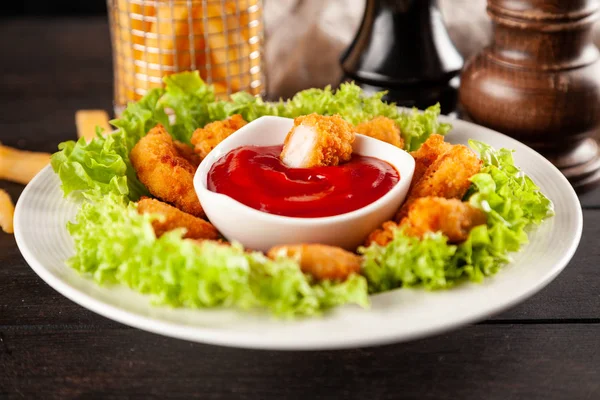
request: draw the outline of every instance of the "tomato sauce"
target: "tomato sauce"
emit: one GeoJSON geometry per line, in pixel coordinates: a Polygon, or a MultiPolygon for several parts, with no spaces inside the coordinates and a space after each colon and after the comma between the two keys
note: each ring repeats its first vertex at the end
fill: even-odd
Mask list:
{"type": "Polygon", "coordinates": [[[307,168],[288,168],[278,159],[283,147],[278,146],[242,146],[231,151],[215,162],[209,171],[207,185],[209,190],[226,195],[252,208],[268,213],[285,216],[309,218],[324,217],[343,214],[363,207],[375,201],[384,195],[400,181],[400,174],[391,164],[376,158],[354,154],[349,162],[335,166],[307,168]]]}

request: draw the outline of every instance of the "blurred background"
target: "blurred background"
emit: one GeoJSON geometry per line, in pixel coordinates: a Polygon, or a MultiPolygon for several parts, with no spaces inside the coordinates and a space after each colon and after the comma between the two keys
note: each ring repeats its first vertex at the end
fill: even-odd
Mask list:
{"type": "MultiPolygon", "coordinates": [[[[318,87],[339,82],[342,74],[339,65],[339,56],[353,38],[360,23],[364,10],[365,0],[264,0],[264,17],[266,29],[265,65],[267,71],[268,93],[270,98],[289,97],[299,90],[311,87],[318,87]]],[[[485,10],[485,0],[440,0],[440,4],[450,35],[463,56],[468,57],[486,44],[490,36],[490,25],[485,10]]],[[[50,19],[69,17],[107,16],[106,0],[68,0],[54,1],[24,0],[19,2],[2,2],[0,15],[9,19],[31,17],[50,19]]],[[[109,29],[105,29],[106,44],[110,46],[109,29]]],[[[85,18],[79,20],[85,24],[85,18]]]]}

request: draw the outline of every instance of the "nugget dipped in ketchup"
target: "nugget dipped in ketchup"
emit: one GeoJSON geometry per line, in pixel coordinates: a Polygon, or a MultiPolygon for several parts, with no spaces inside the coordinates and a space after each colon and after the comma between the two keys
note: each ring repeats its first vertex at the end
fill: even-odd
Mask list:
{"type": "Polygon", "coordinates": [[[294,125],[286,137],[281,155],[281,160],[289,168],[306,168],[328,166],[334,166],[350,160],[352,153],[352,145],[355,139],[354,127],[337,115],[331,116],[323,116],[315,113],[294,118],[294,125]]]}
{"type": "Polygon", "coordinates": [[[212,165],[207,175],[207,187],[210,191],[226,195],[250,207],[267,213],[289,217],[314,218],[333,216],[355,211],[376,201],[392,189],[400,180],[400,174],[391,164],[377,158],[352,153],[352,144],[355,138],[352,127],[337,116],[327,117],[314,114],[295,119],[295,124],[287,136],[284,145],[262,146],[245,145],[231,150],[212,165]]]}

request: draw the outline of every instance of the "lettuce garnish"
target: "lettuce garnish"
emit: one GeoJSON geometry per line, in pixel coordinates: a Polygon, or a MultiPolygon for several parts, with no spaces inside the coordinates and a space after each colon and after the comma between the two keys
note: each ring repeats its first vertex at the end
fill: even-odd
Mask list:
{"type": "Polygon", "coordinates": [[[151,223],[151,216],[137,214],[135,203],[129,201],[123,196],[111,194],[101,198],[83,203],[74,223],[68,225],[69,234],[74,238],[76,253],[68,262],[74,269],[91,275],[95,281],[101,284],[123,284],[141,293],[150,295],[155,304],[196,308],[222,306],[232,306],[244,309],[265,307],[279,317],[290,317],[298,315],[317,315],[324,309],[340,304],[353,303],[368,307],[366,280],[362,276],[354,275],[344,282],[314,282],[309,276],[302,273],[295,260],[282,258],[274,261],[258,252],[247,253],[239,244],[227,246],[209,242],[198,244],[191,240],[182,239],[182,230],[174,230],[156,239],[151,223]]]}
{"type": "Polygon", "coordinates": [[[472,230],[467,241],[459,245],[452,245],[439,233],[431,234],[422,240],[405,235],[400,228],[391,243],[384,247],[374,245],[359,250],[363,255],[363,276],[356,275],[343,282],[316,282],[301,272],[296,261],[288,258],[272,260],[257,252],[247,252],[239,245],[224,246],[210,242],[199,244],[182,238],[182,231],[172,231],[156,239],[151,224],[151,217],[139,215],[133,202],[149,192],[137,178],[129,159],[131,148],[157,123],[162,123],[175,139],[188,143],[194,129],[239,113],[248,121],[267,115],[293,117],[314,112],[325,115],[337,114],[354,124],[382,115],[394,119],[400,127],[408,150],[415,150],[433,133],[445,134],[451,127],[437,120],[441,110],[437,104],[424,111],[399,111],[396,105],[382,102],[383,92],[368,96],[354,83],[343,83],[337,91],[330,88],[304,90],[288,101],[270,102],[243,92],[231,95],[229,100],[216,100],[213,88],[202,81],[197,72],[186,72],[165,77],[165,89],[154,89],[138,102],[129,104],[122,117],[111,122],[118,130],[103,137],[102,131],[88,144],[84,140],[63,142],[52,158],[52,166],[60,178],[65,195],[76,194],[85,199],[74,223],[69,224],[68,229],[74,240],[76,253],[68,263],[81,273],[90,274],[99,284],[123,284],[139,292],[150,295],[155,303],[179,307],[204,307],[229,306],[243,309],[266,308],[277,316],[286,317],[315,315],[330,307],[351,303],[368,307],[368,295],[401,287],[447,288],[464,279],[476,281],[494,273],[510,259],[509,254],[527,242],[526,227],[539,222],[552,213],[552,205],[535,184],[514,165],[510,151],[502,149],[497,151],[481,142],[470,142],[485,163],[481,172],[472,178],[473,183],[465,199],[486,212],[489,223],[472,230]],[[175,115],[174,123],[168,118],[167,109],[175,115]]]}
{"type": "Polygon", "coordinates": [[[479,282],[486,276],[494,274],[505,264],[510,261],[510,252],[518,251],[521,246],[529,241],[526,229],[533,224],[538,224],[547,217],[553,215],[553,204],[539,189],[531,179],[515,166],[511,151],[506,149],[496,150],[484,143],[470,140],[470,146],[479,153],[484,165],[480,172],[471,178],[473,183],[466,197],[470,204],[483,210],[487,215],[487,224],[472,229],[467,240],[459,245],[448,244],[446,238],[437,233],[428,235],[422,241],[406,235],[401,228],[396,231],[393,241],[384,247],[375,244],[359,250],[364,256],[363,273],[368,280],[370,293],[374,293],[400,287],[410,287],[419,286],[429,289],[438,289],[450,287],[463,279],[479,282]]]}

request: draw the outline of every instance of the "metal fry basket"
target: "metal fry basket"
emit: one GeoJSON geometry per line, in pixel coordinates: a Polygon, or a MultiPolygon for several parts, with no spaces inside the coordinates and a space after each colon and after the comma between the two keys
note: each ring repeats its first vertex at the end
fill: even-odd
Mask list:
{"type": "Polygon", "coordinates": [[[129,101],[138,100],[151,89],[163,86],[163,77],[176,72],[198,70],[203,79],[214,86],[216,95],[222,97],[243,90],[255,95],[264,94],[265,82],[262,53],[264,37],[264,29],[262,17],[262,0],[107,0],[113,51],[115,113],[119,114],[129,101]]]}

